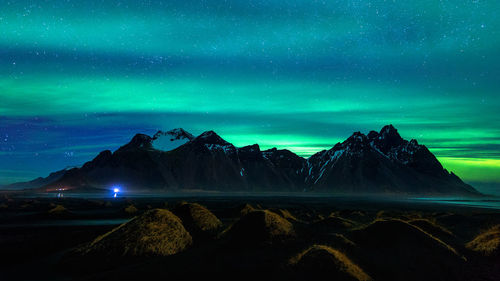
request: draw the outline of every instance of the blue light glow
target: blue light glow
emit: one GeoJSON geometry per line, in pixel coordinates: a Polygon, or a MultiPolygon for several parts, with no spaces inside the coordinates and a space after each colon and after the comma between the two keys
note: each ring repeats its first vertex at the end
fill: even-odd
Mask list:
{"type": "Polygon", "coordinates": [[[121,189],[121,187],[119,186],[113,186],[112,188],[113,194],[114,192],[113,197],[116,198],[121,189]]]}

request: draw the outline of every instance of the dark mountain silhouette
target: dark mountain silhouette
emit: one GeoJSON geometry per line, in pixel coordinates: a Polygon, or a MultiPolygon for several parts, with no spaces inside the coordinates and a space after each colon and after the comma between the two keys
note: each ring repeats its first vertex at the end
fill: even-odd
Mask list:
{"type": "Polygon", "coordinates": [[[241,190],[265,190],[302,191],[305,186],[302,178],[298,173],[305,160],[289,151],[273,149],[262,152],[257,144],[238,148],[224,140],[213,131],[208,131],[170,151],[163,151],[155,149],[152,144],[155,139],[139,133],[127,144],[121,147],[113,153],[108,150],[101,152],[96,158],[77,169],[70,170],[56,181],[45,187],[49,189],[57,189],[63,187],[95,187],[106,188],[116,184],[122,184],[133,189],[164,189],[171,190],[194,189],[234,191],[241,190]]]}
{"type": "Polygon", "coordinates": [[[138,133],[131,141],[114,152],[107,150],[102,152],[94,159],[81,167],[65,171],[61,176],[38,180],[43,190],[86,188],[109,188],[116,184],[124,185],[129,190],[163,190],[167,191],[186,190],[249,191],[311,191],[345,193],[403,193],[426,194],[479,194],[476,190],[462,181],[455,175],[445,170],[433,154],[423,145],[419,145],[416,140],[407,141],[403,139],[392,125],[387,125],[379,132],[372,131],[367,135],[357,132],[341,143],[337,143],[332,149],[319,152],[307,159],[300,157],[288,150],[271,149],[262,151],[257,144],[238,148],[223,139],[213,131],[207,131],[196,137],[181,129],[164,132],[160,131],[152,137],[138,133]]]}
{"type": "Polygon", "coordinates": [[[336,144],[332,149],[316,153],[308,159],[304,168],[307,173],[305,183],[313,189],[319,191],[362,192],[375,192],[446,193],[457,194],[471,192],[476,192],[473,188],[462,181],[455,175],[445,170],[433,154],[423,145],[419,145],[417,141],[413,139],[409,141],[402,139],[392,124],[382,128],[380,132],[371,131],[367,136],[357,131],[344,142],[336,144]]]}
{"type": "Polygon", "coordinates": [[[62,177],[68,170],[68,168],[65,169],[50,173],[48,177],[42,178],[44,177],[39,177],[33,180],[25,182],[19,182],[2,186],[0,186],[3,189],[13,190],[20,189],[27,189],[36,188],[47,185],[56,181],[62,177]]]}

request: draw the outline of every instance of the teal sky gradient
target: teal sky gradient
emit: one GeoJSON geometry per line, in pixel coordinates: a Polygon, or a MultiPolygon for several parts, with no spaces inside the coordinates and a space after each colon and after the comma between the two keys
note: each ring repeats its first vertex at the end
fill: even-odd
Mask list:
{"type": "Polygon", "coordinates": [[[345,139],[354,131],[379,130],[384,124],[394,124],[405,138],[415,138],[430,148],[445,166],[469,182],[500,183],[500,67],[500,3],[496,1],[372,1],[350,0],[324,1],[194,1],[0,1],[0,183],[30,179],[67,166],[78,165],[90,159],[103,149],[115,149],[138,132],[151,134],[158,130],[182,127],[196,134],[211,128],[236,145],[259,143],[264,148],[276,147],[287,148],[305,157],[345,139]]]}

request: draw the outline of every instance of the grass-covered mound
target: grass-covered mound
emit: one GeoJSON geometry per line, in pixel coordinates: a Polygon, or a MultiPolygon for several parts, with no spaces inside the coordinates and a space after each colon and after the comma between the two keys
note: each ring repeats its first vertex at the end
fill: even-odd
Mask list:
{"type": "Polygon", "coordinates": [[[443,226],[439,225],[437,222],[427,219],[422,219],[424,218],[420,219],[414,219],[407,222],[410,223],[410,224],[419,228],[429,234],[439,239],[440,240],[448,243],[456,239],[455,235],[449,230],[443,226]]]}
{"type": "Polygon", "coordinates": [[[258,210],[249,213],[244,216],[234,224],[231,227],[226,233],[227,237],[232,241],[241,246],[258,244],[261,243],[272,243],[285,241],[295,236],[293,225],[288,221],[279,215],[268,210],[258,210]]]}
{"type": "Polygon", "coordinates": [[[290,263],[300,276],[304,276],[310,278],[314,278],[322,276],[330,280],[339,280],[366,281],[371,279],[359,266],[354,263],[345,255],[339,251],[330,247],[323,245],[314,245],[290,259],[290,263]]]}
{"type": "Polygon", "coordinates": [[[375,273],[373,278],[384,280],[384,279],[395,280],[455,280],[465,260],[455,249],[437,238],[419,228],[401,220],[395,219],[390,219],[386,220],[376,220],[372,223],[362,228],[352,231],[348,236],[359,248],[358,256],[362,263],[365,269],[375,273]]]}
{"type": "Polygon", "coordinates": [[[50,214],[59,214],[64,213],[69,211],[62,205],[57,205],[55,206],[47,212],[50,214]]]}
{"type": "Polygon", "coordinates": [[[247,203],[240,206],[238,208],[239,212],[238,210],[240,216],[244,216],[251,212],[255,211],[258,209],[247,203]]]}
{"type": "Polygon", "coordinates": [[[290,221],[294,222],[299,221],[291,212],[285,209],[271,209],[271,211],[290,221]]]}
{"type": "Polygon", "coordinates": [[[500,257],[500,224],[490,228],[476,236],[474,239],[466,244],[467,248],[473,251],[478,252],[486,256],[496,257],[500,257]]]}
{"type": "Polygon", "coordinates": [[[174,214],[178,216],[182,221],[185,227],[194,235],[212,235],[216,234],[218,230],[222,227],[222,222],[211,212],[203,206],[197,203],[182,203],[173,209],[174,214]]]}
{"type": "Polygon", "coordinates": [[[314,222],[314,226],[318,227],[335,229],[339,229],[339,230],[352,228],[354,226],[354,222],[335,215],[336,214],[332,214],[328,216],[328,217],[318,221],[314,222]]]}
{"type": "Polygon", "coordinates": [[[182,224],[181,220],[170,211],[162,209],[155,209],[146,212],[140,216],[136,217],[130,221],[119,226],[107,233],[98,237],[93,241],[87,245],[77,250],[77,254],[87,256],[107,257],[136,256],[163,256],[172,255],[182,251],[192,244],[192,237],[186,230],[182,224]]]}
{"type": "Polygon", "coordinates": [[[51,217],[61,218],[65,218],[71,216],[72,214],[67,208],[62,205],[58,204],[59,205],[53,205],[49,207],[52,207],[48,210],[47,215],[51,217]]]}
{"type": "Polygon", "coordinates": [[[351,210],[347,209],[345,210],[341,210],[334,213],[342,217],[348,218],[352,220],[355,220],[356,218],[361,219],[366,217],[367,216],[366,212],[358,210],[351,210]]]}
{"type": "Polygon", "coordinates": [[[124,212],[129,215],[135,215],[138,211],[138,209],[132,204],[124,208],[124,212]]]}

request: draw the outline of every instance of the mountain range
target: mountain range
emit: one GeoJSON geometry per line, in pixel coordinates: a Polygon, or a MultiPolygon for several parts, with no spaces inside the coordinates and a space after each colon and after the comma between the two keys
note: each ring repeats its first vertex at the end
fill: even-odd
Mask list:
{"type": "Polygon", "coordinates": [[[198,190],[231,191],[260,191],[315,192],[361,194],[367,193],[404,194],[479,194],[474,188],[464,182],[456,175],[447,171],[427,148],[413,139],[409,141],[403,139],[392,125],[386,125],[378,132],[372,131],[365,135],[357,131],[344,141],[336,144],[331,149],[321,151],[305,159],[286,149],[275,149],[261,150],[258,144],[241,147],[237,147],[223,139],[213,131],[207,131],[196,137],[182,129],[175,129],[167,132],[159,131],[152,137],[142,134],[135,135],[130,142],[113,152],[109,150],[103,151],[92,160],[77,168],[67,169],[53,173],[46,178],[39,178],[27,183],[18,183],[13,185],[40,189],[46,191],[99,188],[110,189],[117,184],[130,191],[175,191],[198,190]]]}

